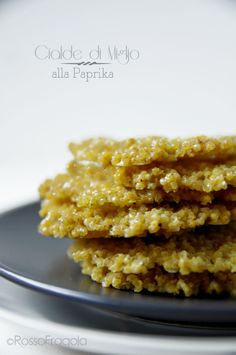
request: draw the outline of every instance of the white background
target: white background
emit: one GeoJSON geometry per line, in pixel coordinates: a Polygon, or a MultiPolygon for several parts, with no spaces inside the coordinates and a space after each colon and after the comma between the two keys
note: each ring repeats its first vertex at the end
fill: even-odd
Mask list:
{"type": "Polygon", "coordinates": [[[135,1],[55,0],[25,1],[17,0],[0,2],[0,145],[0,209],[22,201],[37,197],[37,186],[44,178],[64,169],[66,163],[70,158],[67,148],[68,142],[95,135],[122,137],[147,134],[158,135],[162,134],[172,136],[202,134],[236,134],[236,107],[235,103],[236,85],[236,3],[231,0],[220,1],[200,0],[135,1]],[[34,50],[38,44],[44,44],[52,48],[57,48],[61,45],[65,48],[72,45],[85,51],[98,46],[116,45],[121,48],[127,45],[140,51],[140,59],[129,65],[112,65],[115,75],[114,79],[95,79],[87,84],[78,79],[51,79],[51,72],[57,67],[57,63],[35,59],[34,50]]]}
{"type": "Polygon", "coordinates": [[[158,0],[128,0],[68,0],[53,0],[25,1],[0,1],[0,205],[0,211],[37,197],[37,186],[46,177],[63,170],[70,157],[67,148],[68,142],[95,135],[124,137],[149,134],[175,136],[202,134],[236,134],[236,2],[232,0],[219,1],[201,0],[158,0]],[[115,75],[114,79],[94,79],[88,83],[74,79],[51,79],[51,73],[57,65],[54,61],[41,61],[35,58],[34,51],[38,44],[44,44],[51,48],[67,47],[71,45],[86,51],[97,46],[117,45],[120,49],[126,45],[130,48],[137,48],[140,52],[139,60],[126,66],[117,64],[112,65],[115,75]]]}

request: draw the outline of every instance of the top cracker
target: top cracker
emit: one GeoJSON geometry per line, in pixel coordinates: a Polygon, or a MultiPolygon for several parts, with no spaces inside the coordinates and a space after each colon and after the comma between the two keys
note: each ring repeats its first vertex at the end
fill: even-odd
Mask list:
{"type": "Polygon", "coordinates": [[[182,139],[179,138],[169,139],[165,137],[153,136],[136,139],[132,138],[120,141],[104,138],[96,138],[85,140],[78,144],[72,143],[68,146],[77,161],[91,161],[106,165],[110,164],[120,166],[143,165],[149,164],[153,162],[168,162],[192,158],[204,160],[226,160],[236,156],[236,136],[227,136],[215,137],[199,136],[182,139]]]}

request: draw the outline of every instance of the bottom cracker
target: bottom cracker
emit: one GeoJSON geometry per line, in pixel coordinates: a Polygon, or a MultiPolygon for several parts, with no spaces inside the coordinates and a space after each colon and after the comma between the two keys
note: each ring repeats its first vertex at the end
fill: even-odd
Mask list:
{"type": "Polygon", "coordinates": [[[90,276],[95,281],[102,284],[103,287],[109,287],[111,286],[117,289],[132,290],[135,292],[140,292],[144,290],[151,292],[166,293],[176,295],[183,295],[187,297],[194,296],[201,294],[217,294],[226,293],[236,297],[236,273],[225,273],[221,272],[213,274],[206,272],[200,274],[194,273],[187,275],[182,275],[178,273],[173,273],[173,274],[165,272],[162,268],[156,268],[144,274],[125,274],[121,272],[111,272],[105,267],[99,267],[85,260],[82,264],[82,273],[90,276]]]}

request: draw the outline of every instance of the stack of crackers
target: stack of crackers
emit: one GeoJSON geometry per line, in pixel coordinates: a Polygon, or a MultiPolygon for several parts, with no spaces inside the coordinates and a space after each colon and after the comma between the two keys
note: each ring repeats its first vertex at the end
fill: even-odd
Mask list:
{"type": "Polygon", "coordinates": [[[204,293],[227,293],[236,294],[236,221],[236,137],[232,136],[213,138],[203,136],[184,139],[171,139],[156,136],[119,141],[102,138],[90,139],[77,144],[71,143],[69,147],[74,159],[68,164],[66,172],[44,182],[39,189],[42,205],[40,214],[43,219],[39,228],[41,233],[49,236],[74,238],[75,241],[69,249],[69,255],[76,262],[81,262],[83,272],[105,287],[111,286],[121,289],[129,289],[139,292],[144,290],[177,294],[188,296],[204,293]]]}

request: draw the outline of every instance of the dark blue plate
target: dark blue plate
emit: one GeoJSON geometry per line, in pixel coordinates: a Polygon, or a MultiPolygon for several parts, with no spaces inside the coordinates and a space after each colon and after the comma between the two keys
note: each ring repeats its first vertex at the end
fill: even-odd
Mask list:
{"type": "Polygon", "coordinates": [[[3,214],[0,217],[0,274],[10,280],[33,289],[65,298],[74,300],[117,312],[138,317],[153,319],[161,322],[182,323],[191,325],[213,327],[236,327],[236,300],[228,298],[191,298],[187,299],[173,296],[143,293],[137,294],[127,291],[122,291],[109,288],[103,288],[88,277],[81,274],[80,266],[67,258],[66,253],[70,241],[66,239],[55,239],[41,236],[37,231],[39,221],[38,212],[40,203],[34,203],[13,210],[3,214]]]}

